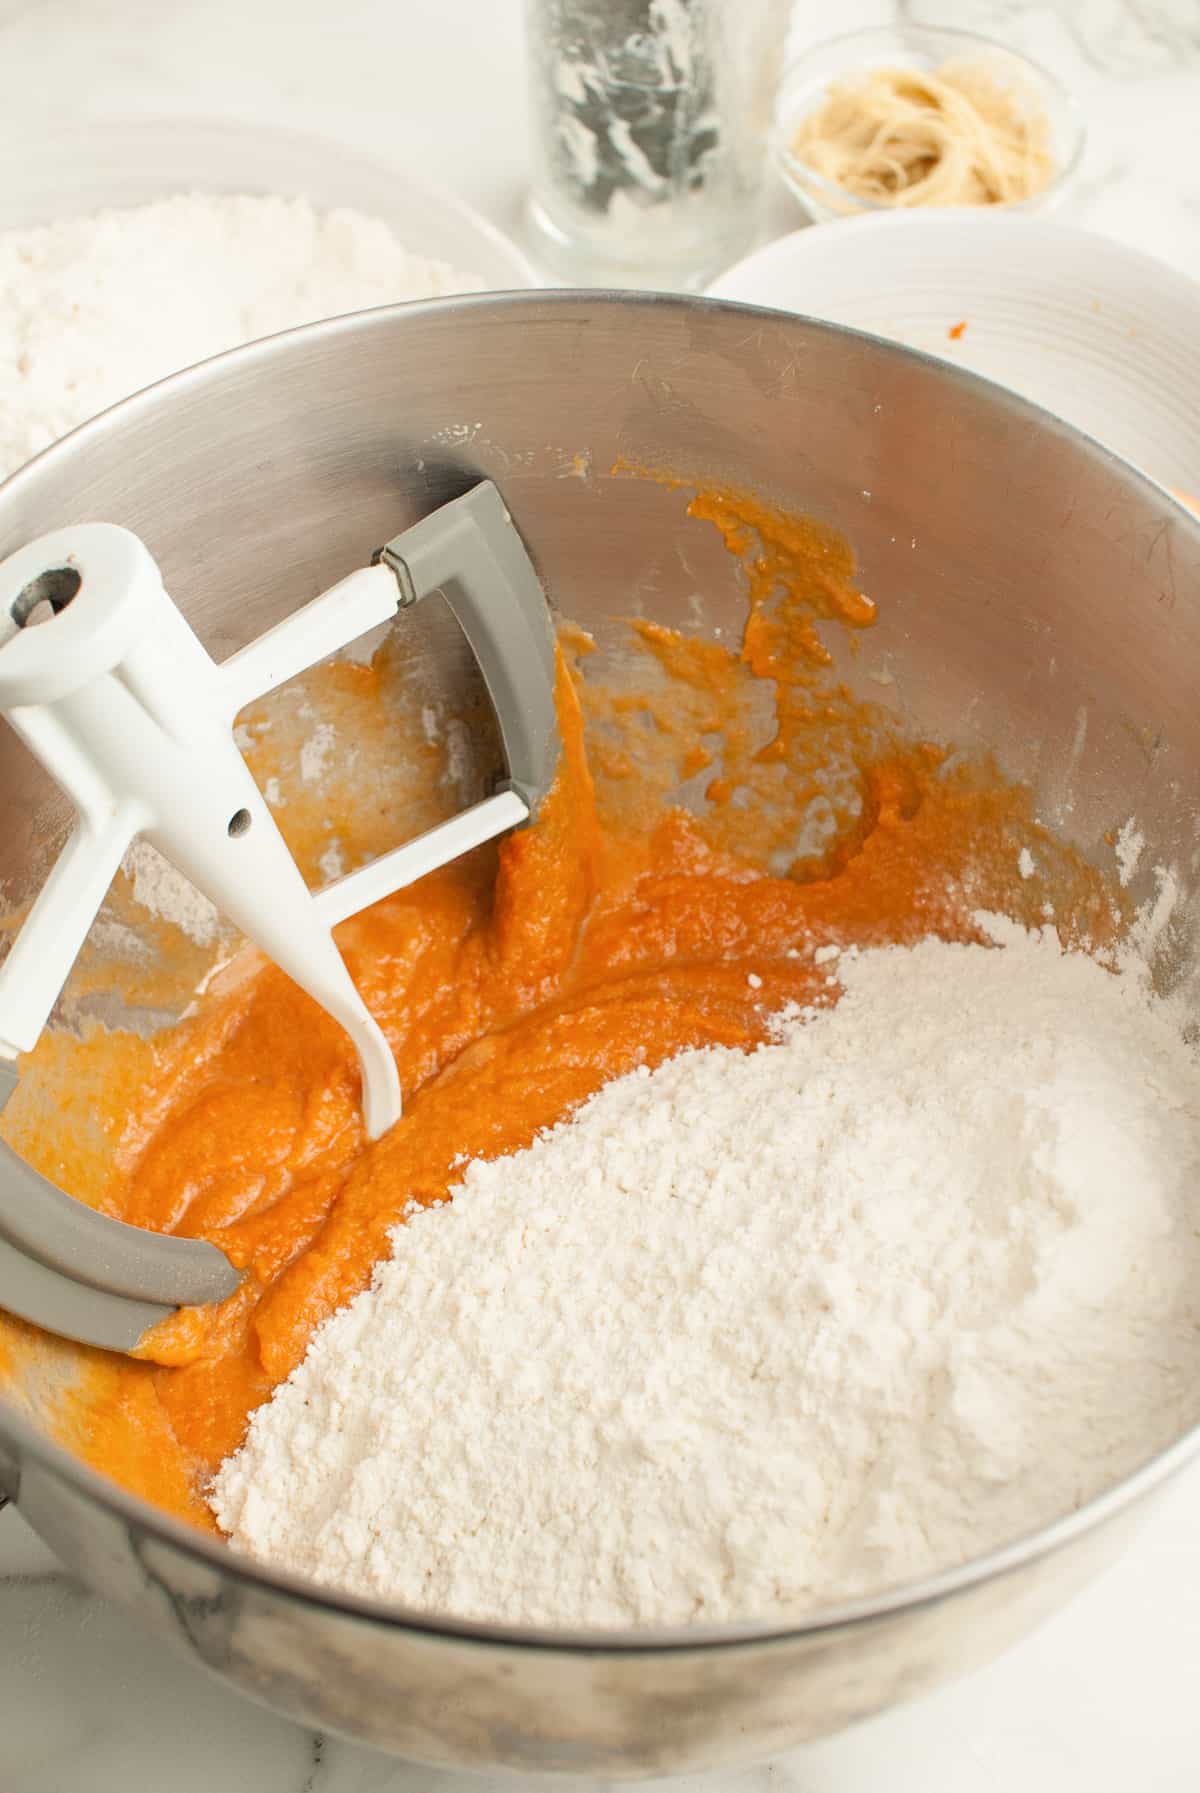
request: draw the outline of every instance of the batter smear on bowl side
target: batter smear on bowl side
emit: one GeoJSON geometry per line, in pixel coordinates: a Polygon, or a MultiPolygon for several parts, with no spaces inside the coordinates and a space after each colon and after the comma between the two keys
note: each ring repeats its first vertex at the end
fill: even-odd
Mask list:
{"type": "MultiPolygon", "coordinates": [[[[1071,1509],[1152,1454],[1193,1415],[1200,1358],[1200,1252],[1190,1194],[1200,1156],[1196,1066],[1171,1005],[1154,1002],[1124,939],[1128,901],[1034,822],[1026,794],[940,745],[897,740],[893,722],[839,684],[834,665],[874,621],[843,542],[746,495],[714,489],[690,501],[748,569],[749,615],[740,645],[633,622],[615,659],[564,628],[556,701],[565,752],[537,823],[356,917],[338,934],[357,982],[395,1051],[407,1100],[402,1121],[373,1145],[364,1140],[352,1052],[342,1032],[270,965],[218,978],[190,1018],[146,1049],[134,1098],[125,1082],[116,1169],[95,1199],[131,1222],[213,1239],[247,1274],[221,1307],[184,1310],[147,1339],[142,1363],[97,1358],[61,1418],[73,1444],[127,1485],[264,1558],[354,1590],[473,1618],[589,1626],[771,1618],[949,1565],[1071,1509]]],[[[387,644],[370,664],[326,668],[309,695],[367,715],[390,671],[387,644]]],[[[280,770],[250,729],[251,762],[264,784],[280,770]]]]}

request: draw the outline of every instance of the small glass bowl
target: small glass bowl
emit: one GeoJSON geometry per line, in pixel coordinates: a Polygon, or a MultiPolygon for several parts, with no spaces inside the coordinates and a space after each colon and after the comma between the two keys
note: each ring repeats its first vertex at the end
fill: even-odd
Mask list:
{"type": "Polygon", "coordinates": [[[783,76],[771,139],[771,155],[783,178],[815,222],[901,209],[888,202],[855,195],[816,172],[792,151],[791,141],[799,124],[826,100],[831,83],[882,67],[908,67],[932,72],[951,58],[982,66],[1043,110],[1050,125],[1050,148],[1056,170],[1047,186],[1029,198],[999,206],[968,208],[980,211],[1029,212],[1049,210],[1062,200],[1080,163],[1086,134],[1083,116],[1071,97],[1054,77],[1030,59],[986,37],[962,30],[905,26],[852,32],[828,39],[792,60],[783,76]]]}

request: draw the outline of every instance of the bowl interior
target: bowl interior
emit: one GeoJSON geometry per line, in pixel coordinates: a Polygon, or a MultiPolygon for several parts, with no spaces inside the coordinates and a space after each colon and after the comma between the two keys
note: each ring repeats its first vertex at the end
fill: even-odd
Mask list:
{"type": "MultiPolygon", "coordinates": [[[[1152,901],[1167,870],[1182,894],[1155,966],[1163,985],[1192,975],[1200,725],[1189,671],[1200,655],[1200,525],[1156,487],[1093,443],[999,389],[881,342],[814,322],[705,301],[562,294],[451,301],[343,319],[240,350],[128,401],[24,469],[0,491],[0,556],[49,528],[95,516],[123,523],[143,536],[202,641],[220,659],[354,567],[379,543],[482,476],[501,485],[556,605],[615,654],[631,614],[701,634],[736,633],[746,608],[741,576],[712,531],[687,516],[687,492],[623,475],[620,460],[745,487],[840,530],[855,547],[862,586],[878,603],[881,621],[839,670],[849,685],[890,708],[901,732],[995,753],[1007,775],[1029,782],[1041,813],[1098,866],[1113,868],[1113,836],[1131,814],[1148,845],[1130,897],[1152,901]]],[[[63,827],[62,804],[7,732],[0,744],[0,871],[10,903],[27,897],[63,827]]],[[[82,1355],[62,1345],[17,1349],[8,1390],[43,1425],[82,1355]]],[[[430,694],[461,695],[465,657],[444,612],[415,613],[414,660],[430,694]]]]}

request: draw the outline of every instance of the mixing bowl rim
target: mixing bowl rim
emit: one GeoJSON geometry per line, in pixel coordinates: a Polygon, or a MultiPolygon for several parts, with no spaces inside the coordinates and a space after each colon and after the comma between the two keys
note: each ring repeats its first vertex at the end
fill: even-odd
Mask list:
{"type": "Polygon", "coordinates": [[[963,1563],[866,1595],[829,1604],[791,1618],[635,1628],[513,1625],[418,1609],[354,1594],[262,1562],[141,1499],[32,1426],[0,1392],[0,1446],[16,1452],[14,1507],[21,1512],[20,1489],[26,1457],[102,1506],[123,1523],[209,1566],[311,1607],[400,1631],[484,1646],[583,1656],[676,1655],[800,1642],[936,1606],[955,1595],[1025,1569],[1085,1536],[1149,1495],[1200,1456],[1200,1423],[1115,1485],[1071,1513],[963,1563]]]}
{"type": "MultiPolygon", "coordinates": [[[[29,1422],[0,1390],[0,1466],[11,1461],[16,1487],[0,1487],[20,1509],[20,1488],[27,1459],[99,1504],[113,1516],[202,1563],[319,1610],[436,1639],[532,1651],[584,1656],[675,1655],[799,1642],[938,1604],[956,1594],[1028,1567],[1116,1517],[1181,1471],[1200,1451],[1200,1422],[1118,1482],[1074,1511],[963,1563],[869,1595],[830,1604],[803,1616],[700,1625],[635,1628],[553,1628],[468,1619],[358,1596],[259,1562],[129,1492],[29,1422]]],[[[1200,535],[1200,521],[1161,484],[1092,437],[997,382],[886,338],[828,321],[707,296],[592,289],[538,289],[461,295],[374,308],[298,327],[216,355],[138,392],[73,430],[0,483],[0,503],[36,473],[48,456],[61,458],[68,445],[98,439],[127,420],[208,381],[218,363],[233,370],[290,353],[291,345],[392,326],[407,317],[482,309],[505,311],[548,306],[567,310],[614,303],[699,313],[739,312],[761,329],[796,324],[822,335],[866,343],[889,359],[928,365],[941,380],[981,389],[986,400],[1054,433],[1067,436],[1169,505],[1181,527],[1200,535]]]]}

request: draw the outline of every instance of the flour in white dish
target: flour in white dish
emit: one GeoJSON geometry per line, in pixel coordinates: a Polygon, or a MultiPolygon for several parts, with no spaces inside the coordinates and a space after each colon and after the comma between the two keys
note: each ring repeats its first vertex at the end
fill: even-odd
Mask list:
{"type": "Polygon", "coordinates": [[[104,408],[157,380],[219,352],[283,329],[369,307],[478,289],[484,282],[404,247],[383,221],[347,209],[320,213],[307,200],[278,197],[188,194],[0,236],[0,478],[104,408]]]}
{"type": "Polygon", "coordinates": [[[410,1215],[369,1289],[319,1330],[301,1367],[253,1417],[245,1444],[217,1473],[212,1509],[237,1546],[266,1561],[363,1594],[473,1618],[594,1627],[777,1618],[958,1563],[1069,1511],[1116,1481],[1200,1416],[1200,1076],[1170,1007],[1154,1003],[1135,969],[1116,975],[1043,935],[992,919],[994,947],[927,944],[841,953],[837,1006],[781,1018],[777,1042],[748,1053],[703,1049],[613,1082],[526,1152],[468,1165],[450,1204],[410,1215]]]}

